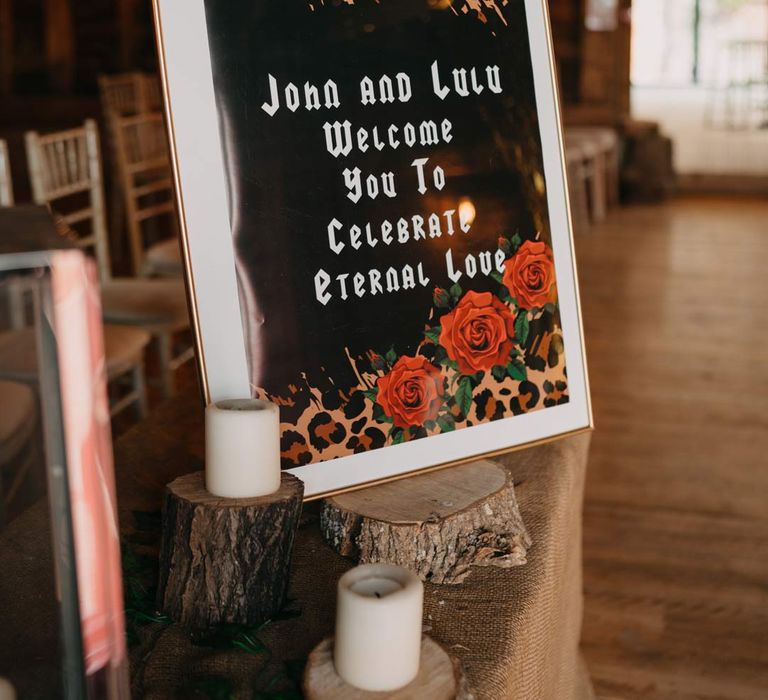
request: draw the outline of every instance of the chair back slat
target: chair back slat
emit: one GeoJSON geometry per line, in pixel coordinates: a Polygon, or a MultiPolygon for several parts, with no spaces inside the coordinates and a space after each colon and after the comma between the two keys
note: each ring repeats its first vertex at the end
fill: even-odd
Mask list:
{"type": "Polygon", "coordinates": [[[144,224],[151,219],[170,216],[171,221],[175,223],[174,212],[173,188],[169,151],[164,119],[159,112],[117,118],[115,122],[116,150],[127,217],[130,244],[135,272],[141,272],[144,255],[144,224]]]}
{"type": "Polygon", "coordinates": [[[80,247],[93,247],[102,282],[109,280],[111,273],[103,190],[98,129],[94,120],[87,120],[81,128],[42,135],[34,131],[26,132],[25,140],[34,202],[44,204],[57,211],[68,225],[86,224],[77,242],[80,247]],[[79,202],[75,204],[61,201],[79,194],[85,194],[86,204],[79,202]]]}
{"type": "Polygon", "coordinates": [[[14,201],[10,165],[10,160],[8,154],[7,144],[4,140],[0,139],[0,207],[13,207],[14,201]]]}
{"type": "Polygon", "coordinates": [[[143,88],[144,78],[143,74],[139,72],[130,72],[116,75],[101,75],[98,79],[99,89],[103,112],[105,116],[112,115],[130,115],[146,110],[144,103],[144,92],[143,88]]]}

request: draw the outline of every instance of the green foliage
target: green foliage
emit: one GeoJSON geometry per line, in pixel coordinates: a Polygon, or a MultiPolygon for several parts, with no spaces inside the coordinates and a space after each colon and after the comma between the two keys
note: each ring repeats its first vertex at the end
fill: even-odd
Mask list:
{"type": "Polygon", "coordinates": [[[512,361],[507,367],[507,372],[511,378],[517,381],[527,381],[527,369],[524,364],[517,361],[512,361]]]}
{"type": "Polygon", "coordinates": [[[522,239],[519,233],[515,233],[511,240],[511,244],[514,252],[518,250],[522,244],[522,239]]]}
{"type": "Polygon", "coordinates": [[[470,413],[473,391],[472,378],[465,376],[460,379],[456,393],[454,397],[457,405],[465,417],[470,413]]]}
{"type": "Polygon", "coordinates": [[[385,423],[390,424],[394,421],[391,417],[385,414],[383,409],[379,403],[375,403],[373,407],[373,416],[374,420],[378,423],[385,423]]]}
{"type": "Polygon", "coordinates": [[[193,634],[191,640],[195,646],[217,649],[227,649],[238,648],[252,655],[258,655],[267,652],[266,646],[255,636],[271,622],[268,621],[258,626],[228,625],[218,625],[198,634],[193,634]]]}
{"type": "Polygon", "coordinates": [[[440,428],[441,432],[444,433],[451,432],[455,430],[455,421],[454,417],[450,414],[444,414],[439,416],[437,420],[437,424],[440,428]]]}
{"type": "MultiPolygon", "coordinates": [[[[121,548],[124,590],[124,599],[127,643],[131,648],[140,642],[139,630],[149,624],[170,624],[171,620],[155,608],[155,583],[157,579],[157,562],[156,558],[136,554],[129,541],[123,541],[121,548]]],[[[138,511],[133,513],[135,522],[145,525],[153,521],[152,514],[143,513],[137,518],[138,511]]]]}
{"type": "Polygon", "coordinates": [[[390,350],[386,353],[385,358],[387,363],[391,368],[397,361],[397,355],[394,348],[390,348],[390,350]]]}
{"type": "Polygon", "coordinates": [[[454,283],[448,291],[448,293],[454,305],[458,303],[461,298],[463,294],[462,288],[458,283],[454,283]]]}
{"type": "Polygon", "coordinates": [[[443,346],[438,345],[435,350],[432,360],[434,364],[446,364],[448,360],[447,352],[443,346]]]}
{"type": "Polygon", "coordinates": [[[517,341],[520,345],[524,345],[527,341],[529,333],[529,321],[527,311],[522,310],[515,320],[515,334],[517,341]]]}
{"type": "Polygon", "coordinates": [[[492,368],[491,373],[494,378],[495,379],[500,382],[506,378],[507,374],[507,366],[497,365],[492,368]]]}
{"type": "Polygon", "coordinates": [[[391,441],[393,445],[395,445],[403,443],[405,438],[405,434],[403,429],[395,427],[394,426],[390,432],[391,441]]]}
{"type": "Polygon", "coordinates": [[[435,344],[439,344],[439,339],[441,331],[441,326],[433,326],[425,329],[424,334],[425,338],[426,338],[435,344]]]}

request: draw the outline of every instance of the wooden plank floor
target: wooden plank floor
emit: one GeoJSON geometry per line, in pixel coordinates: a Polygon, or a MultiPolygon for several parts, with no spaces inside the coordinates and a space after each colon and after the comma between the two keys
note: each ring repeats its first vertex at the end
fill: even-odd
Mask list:
{"type": "Polygon", "coordinates": [[[743,700],[768,698],[768,201],[741,199],[683,199],[659,206],[636,206],[617,211],[605,225],[577,237],[576,243],[596,425],[586,491],[584,547],[586,600],[583,647],[599,698],[743,700]]]}

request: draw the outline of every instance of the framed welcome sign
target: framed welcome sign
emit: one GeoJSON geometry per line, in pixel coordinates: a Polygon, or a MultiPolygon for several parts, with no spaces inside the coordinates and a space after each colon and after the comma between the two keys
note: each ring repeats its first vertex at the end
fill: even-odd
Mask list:
{"type": "Polygon", "coordinates": [[[591,427],[591,418],[548,20],[543,0],[155,0],[175,171],[203,381],[209,401],[253,394],[276,402],[281,408],[283,462],[315,496],[494,453],[591,427]]]}

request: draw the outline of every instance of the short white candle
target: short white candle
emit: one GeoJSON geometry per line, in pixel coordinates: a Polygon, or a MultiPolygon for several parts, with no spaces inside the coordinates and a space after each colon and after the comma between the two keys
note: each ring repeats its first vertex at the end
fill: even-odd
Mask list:
{"type": "Polygon", "coordinates": [[[6,678],[0,677],[0,700],[16,700],[16,694],[14,686],[9,682],[6,678]]]}
{"type": "Polygon", "coordinates": [[[339,676],[350,685],[366,691],[391,691],[404,687],[416,678],[419,672],[422,637],[423,585],[419,578],[409,570],[391,564],[369,564],[356,567],[339,579],[334,653],[334,665],[339,676]]]}
{"type": "Polygon", "coordinates": [[[212,495],[228,498],[251,498],[275,493],[281,486],[280,451],[280,432],[279,409],[275,404],[257,399],[234,399],[220,401],[210,404],[206,409],[205,431],[206,437],[206,488],[212,495]]]}

